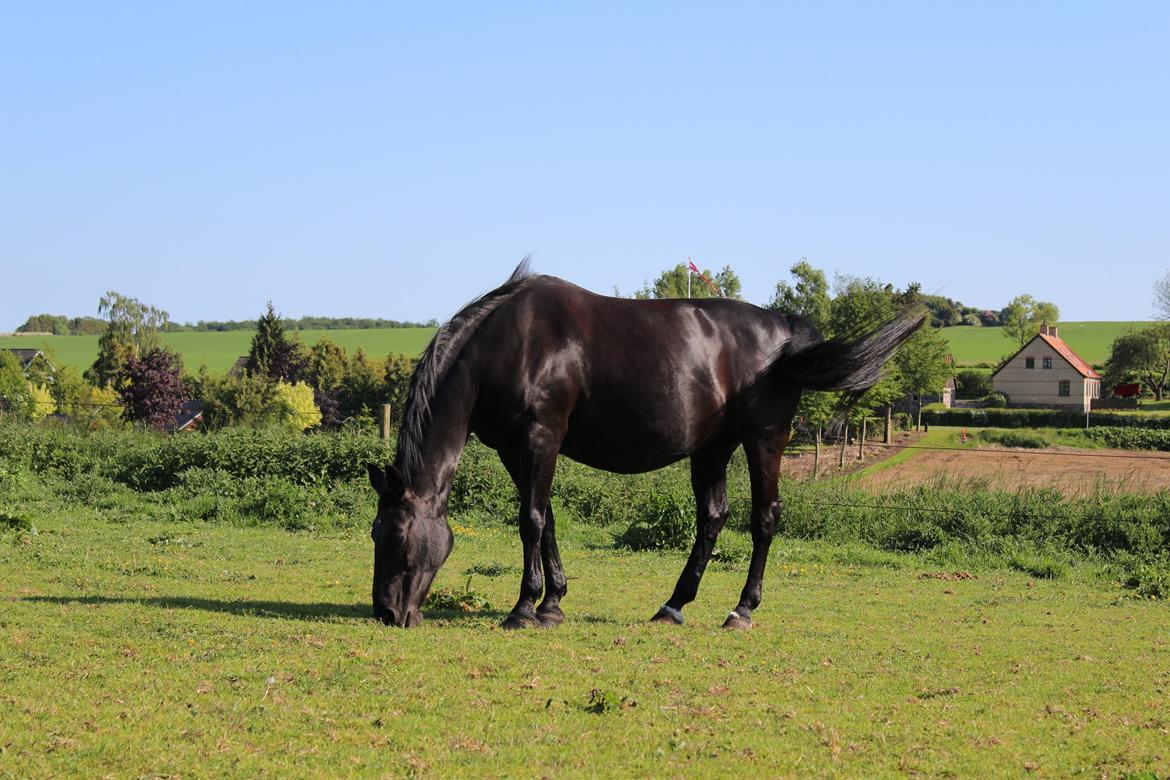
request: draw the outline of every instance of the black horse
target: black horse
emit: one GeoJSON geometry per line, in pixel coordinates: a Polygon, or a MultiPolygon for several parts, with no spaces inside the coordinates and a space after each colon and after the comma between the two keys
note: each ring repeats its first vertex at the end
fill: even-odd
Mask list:
{"type": "Polygon", "coordinates": [[[525,260],[505,284],[467,305],[439,330],[420,359],[410,387],[393,466],[369,466],[369,477],[380,498],[371,533],[375,546],[373,605],[375,615],[388,625],[415,626],[423,619],[420,611],[435,576],[454,544],[447,520],[448,497],[461,454],[471,432],[496,451],[518,489],[524,564],[519,600],[503,623],[505,628],[558,625],[564,618],[559,603],[567,591],[549,498],[558,454],[600,469],[622,473],[649,472],[689,456],[697,511],[697,531],[693,549],[671,597],[652,619],[681,624],[683,607],[694,599],[717,537],[727,518],[726,468],[735,447],[744,447],[751,479],[753,551],[745,588],[724,626],[746,629],[760,600],[763,574],[778,512],[778,470],[802,389],[841,390],[856,395],[875,384],[882,365],[923,321],[904,315],[857,338],[825,340],[804,320],[727,299],[628,300],[597,295],[554,277],[530,275],[525,260]]]}

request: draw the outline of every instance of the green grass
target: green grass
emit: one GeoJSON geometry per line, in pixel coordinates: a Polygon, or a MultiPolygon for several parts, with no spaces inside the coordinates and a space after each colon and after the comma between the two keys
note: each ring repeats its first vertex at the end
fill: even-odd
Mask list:
{"type": "MultiPolygon", "coordinates": [[[[204,362],[212,372],[223,372],[232,366],[240,355],[247,355],[253,334],[250,330],[221,332],[180,332],[163,334],[162,341],[181,355],[186,369],[194,373],[204,362]]],[[[360,347],[373,356],[383,357],[392,353],[420,354],[435,331],[431,328],[385,329],[306,330],[298,332],[306,344],[311,345],[321,338],[327,338],[348,351],[351,355],[360,347]]],[[[94,363],[98,349],[98,336],[54,336],[42,337],[0,336],[0,348],[50,348],[59,364],[83,370],[94,363]]]]}
{"type": "MultiPolygon", "coordinates": [[[[959,366],[970,366],[980,364],[998,365],[1003,359],[1017,352],[1018,344],[1004,336],[1001,327],[984,327],[959,326],[945,328],[941,331],[948,341],[959,366]]],[[[1148,326],[1149,322],[1074,322],[1059,324],[1060,337],[1079,355],[1090,364],[1101,365],[1106,361],[1113,340],[1134,328],[1148,326]]]]}
{"type": "Polygon", "coordinates": [[[846,548],[786,541],[771,562],[766,599],[751,633],[727,633],[718,627],[741,588],[743,573],[713,567],[682,628],[645,623],[672,587],[682,555],[620,554],[590,548],[568,527],[561,547],[570,579],[566,624],[556,630],[509,634],[495,626],[515,595],[518,542],[510,530],[463,529],[435,587],[463,589],[471,566],[500,576],[472,575],[472,587],[497,607],[481,613],[434,613],[415,631],[390,630],[367,619],[371,549],[365,532],[319,535],[185,523],[106,522],[63,510],[37,517],[37,536],[6,534],[0,542],[1,776],[312,776],[532,776],[937,775],[1117,776],[1136,771],[1170,772],[1164,695],[1170,684],[1170,615],[1164,603],[1120,598],[1118,588],[1080,575],[1052,582],[1009,571],[979,571],[974,579],[940,579],[936,568],[915,556],[883,554],[857,563],[846,548]]]}

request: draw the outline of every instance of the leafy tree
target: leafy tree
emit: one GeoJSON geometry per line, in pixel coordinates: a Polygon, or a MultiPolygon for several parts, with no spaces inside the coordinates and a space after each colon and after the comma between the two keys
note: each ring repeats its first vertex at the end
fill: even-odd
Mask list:
{"type": "Polygon", "coordinates": [[[108,324],[105,320],[92,317],[76,317],[69,320],[69,335],[102,335],[107,331],[108,324]]]}
{"type": "Polygon", "coordinates": [[[1155,318],[1162,320],[1170,320],[1170,270],[1167,273],[1156,281],[1154,287],[1154,297],[1153,301],[1155,318]]]}
{"type": "Polygon", "coordinates": [[[310,360],[299,338],[290,339],[286,334],[282,320],[275,312],[273,305],[269,300],[265,313],[257,320],[255,333],[250,346],[247,367],[248,373],[265,375],[277,381],[298,382],[308,377],[310,360]]]}
{"type": "Polygon", "coordinates": [[[350,417],[370,423],[374,423],[376,419],[376,410],[384,400],[384,379],[386,368],[384,362],[368,357],[360,347],[348,364],[345,380],[338,394],[340,413],[344,419],[350,417]]]}
{"type": "Polygon", "coordinates": [[[956,397],[963,399],[978,399],[983,398],[993,391],[991,373],[969,369],[956,372],[956,397]]]}
{"type": "Polygon", "coordinates": [[[116,386],[122,381],[130,360],[160,347],[159,332],[170,321],[167,312],[109,289],[99,302],[98,313],[106,315],[108,322],[106,328],[99,341],[99,355],[86,377],[103,388],[112,384],[116,386]]]}
{"type": "MultiPolygon", "coordinates": [[[[665,271],[657,277],[652,285],[648,285],[636,293],[634,297],[643,299],[686,298],[688,290],[688,276],[690,272],[687,264],[679,263],[678,265],[665,271]]],[[[741,286],[739,279],[730,266],[726,266],[717,274],[705,268],[702,273],[714,284],[723,291],[724,297],[739,299],[741,286]]],[[[690,281],[690,298],[705,298],[718,297],[701,279],[695,278],[690,281]]]]}
{"type": "Polygon", "coordinates": [[[767,306],[771,310],[800,315],[809,321],[821,331],[826,332],[829,326],[832,306],[829,285],[824,272],[812,266],[807,259],[803,258],[789,269],[795,283],[791,286],[786,282],[778,282],[774,293],[767,306]]]}
{"type": "Polygon", "coordinates": [[[918,403],[916,427],[921,427],[921,414],[924,396],[940,392],[946,380],[954,374],[949,352],[949,344],[937,328],[927,326],[922,328],[901,347],[895,357],[895,362],[899,370],[902,388],[918,396],[918,403]]]}
{"type": "Polygon", "coordinates": [[[16,332],[23,333],[50,333],[56,335],[69,335],[69,325],[68,318],[63,315],[40,314],[31,316],[21,325],[16,328],[16,332]]]}
{"type": "Polygon", "coordinates": [[[850,276],[838,274],[833,282],[838,292],[831,305],[828,335],[838,336],[860,333],[892,318],[896,310],[893,287],[872,278],[850,276]]]}
{"type": "Polygon", "coordinates": [[[0,418],[10,414],[21,418],[28,417],[28,408],[29,392],[28,383],[23,371],[19,360],[8,349],[0,349],[0,418]]]}
{"type": "Polygon", "coordinates": [[[280,408],[280,418],[283,424],[293,431],[300,432],[319,425],[323,417],[314,400],[313,388],[305,382],[291,383],[281,381],[276,383],[275,391],[276,401],[280,408]]]}
{"type": "Polygon", "coordinates": [[[129,421],[161,429],[167,428],[181,411],[183,403],[189,399],[188,389],[183,382],[181,371],[181,361],[178,355],[168,349],[156,347],[147,351],[140,357],[132,357],[126,366],[125,379],[119,390],[123,406],[123,415],[129,421]]]}
{"type": "Polygon", "coordinates": [[[49,388],[45,385],[28,382],[28,398],[27,402],[29,418],[34,422],[44,419],[54,412],[56,405],[49,388]]]}
{"type": "Polygon", "coordinates": [[[1029,295],[1025,294],[1015,297],[1000,313],[1000,321],[1003,328],[1004,335],[1014,340],[1022,347],[1038,334],[1043,325],[1056,325],[1059,320],[1059,310],[1055,304],[1036,300],[1029,295]]]}
{"type": "Polygon", "coordinates": [[[1162,400],[1170,372],[1170,324],[1160,323],[1151,327],[1133,331],[1118,338],[1112,344],[1102,383],[1109,387],[1132,381],[1138,381],[1153,394],[1156,400],[1162,400]]]}
{"type": "Polygon", "coordinates": [[[51,388],[57,411],[71,420],[82,424],[91,429],[103,429],[117,426],[123,423],[122,410],[118,393],[111,388],[102,389],[86,381],[71,367],[62,367],[55,374],[51,388]]]}
{"type": "Polygon", "coordinates": [[[387,358],[385,363],[384,384],[384,402],[391,404],[392,415],[397,422],[401,422],[401,417],[408,394],[410,381],[414,371],[415,361],[408,354],[391,354],[387,358]]]}
{"type": "Polygon", "coordinates": [[[321,338],[309,349],[308,377],[315,388],[328,392],[335,392],[341,385],[345,378],[348,362],[348,358],[345,350],[326,338],[321,338]]]}
{"type": "Polygon", "coordinates": [[[275,422],[279,414],[276,392],[276,383],[266,375],[245,375],[210,378],[200,383],[199,392],[204,404],[204,418],[211,427],[221,427],[229,425],[241,425],[253,427],[261,427],[275,422]]]}

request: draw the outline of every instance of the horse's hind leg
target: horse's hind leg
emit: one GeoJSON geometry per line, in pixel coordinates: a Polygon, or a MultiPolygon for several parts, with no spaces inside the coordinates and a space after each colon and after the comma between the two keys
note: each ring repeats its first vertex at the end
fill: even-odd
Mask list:
{"type": "Polygon", "coordinates": [[[725,621],[724,628],[742,629],[752,626],[752,613],[761,601],[763,576],[779,513],[778,482],[781,455],[789,437],[788,426],[784,426],[782,434],[771,431],[745,442],[744,447],[748,463],[752,495],[751,529],[753,548],[747,579],[738,604],[725,621]]]}
{"type": "Polygon", "coordinates": [[[733,448],[722,448],[710,451],[701,451],[691,457],[691,481],[696,500],[696,535],[691,553],[670,598],[652,619],[656,622],[679,624],[683,622],[682,608],[695,599],[700,582],[713,551],[718,536],[729,514],[726,490],[726,470],[733,448]]]}

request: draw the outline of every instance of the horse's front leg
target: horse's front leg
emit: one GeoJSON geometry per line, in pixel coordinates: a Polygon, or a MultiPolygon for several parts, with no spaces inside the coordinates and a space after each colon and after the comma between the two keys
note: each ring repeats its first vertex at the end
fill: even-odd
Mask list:
{"type": "MultiPolygon", "coordinates": [[[[535,606],[544,589],[542,570],[542,542],[552,518],[549,508],[549,497],[560,439],[542,425],[530,431],[524,449],[509,467],[520,494],[519,530],[523,549],[523,571],[518,601],[501,625],[506,629],[528,628],[543,625],[555,625],[555,613],[560,613],[556,598],[550,606],[555,612],[547,611],[546,621],[537,614],[535,606]]],[[[559,569],[559,555],[556,562],[559,569]]]]}
{"type": "Polygon", "coordinates": [[[561,561],[555,535],[555,521],[551,502],[546,506],[544,526],[541,541],[541,556],[545,581],[544,598],[535,611],[541,627],[549,627],[558,625],[564,621],[564,614],[559,605],[560,600],[567,594],[567,580],[561,561]]]}
{"type": "Polygon", "coordinates": [[[720,533],[729,514],[726,490],[726,470],[733,448],[696,453],[691,459],[691,480],[696,502],[696,534],[692,550],[670,598],[659,610],[651,620],[655,622],[679,624],[683,622],[682,608],[695,599],[699,585],[720,533]]]}
{"type": "Polygon", "coordinates": [[[752,506],[751,529],[753,548],[747,579],[738,604],[729,614],[723,625],[731,629],[746,629],[752,627],[752,612],[761,602],[763,577],[780,510],[778,499],[778,480],[781,455],[788,439],[787,432],[781,435],[745,443],[752,494],[752,506]]]}

